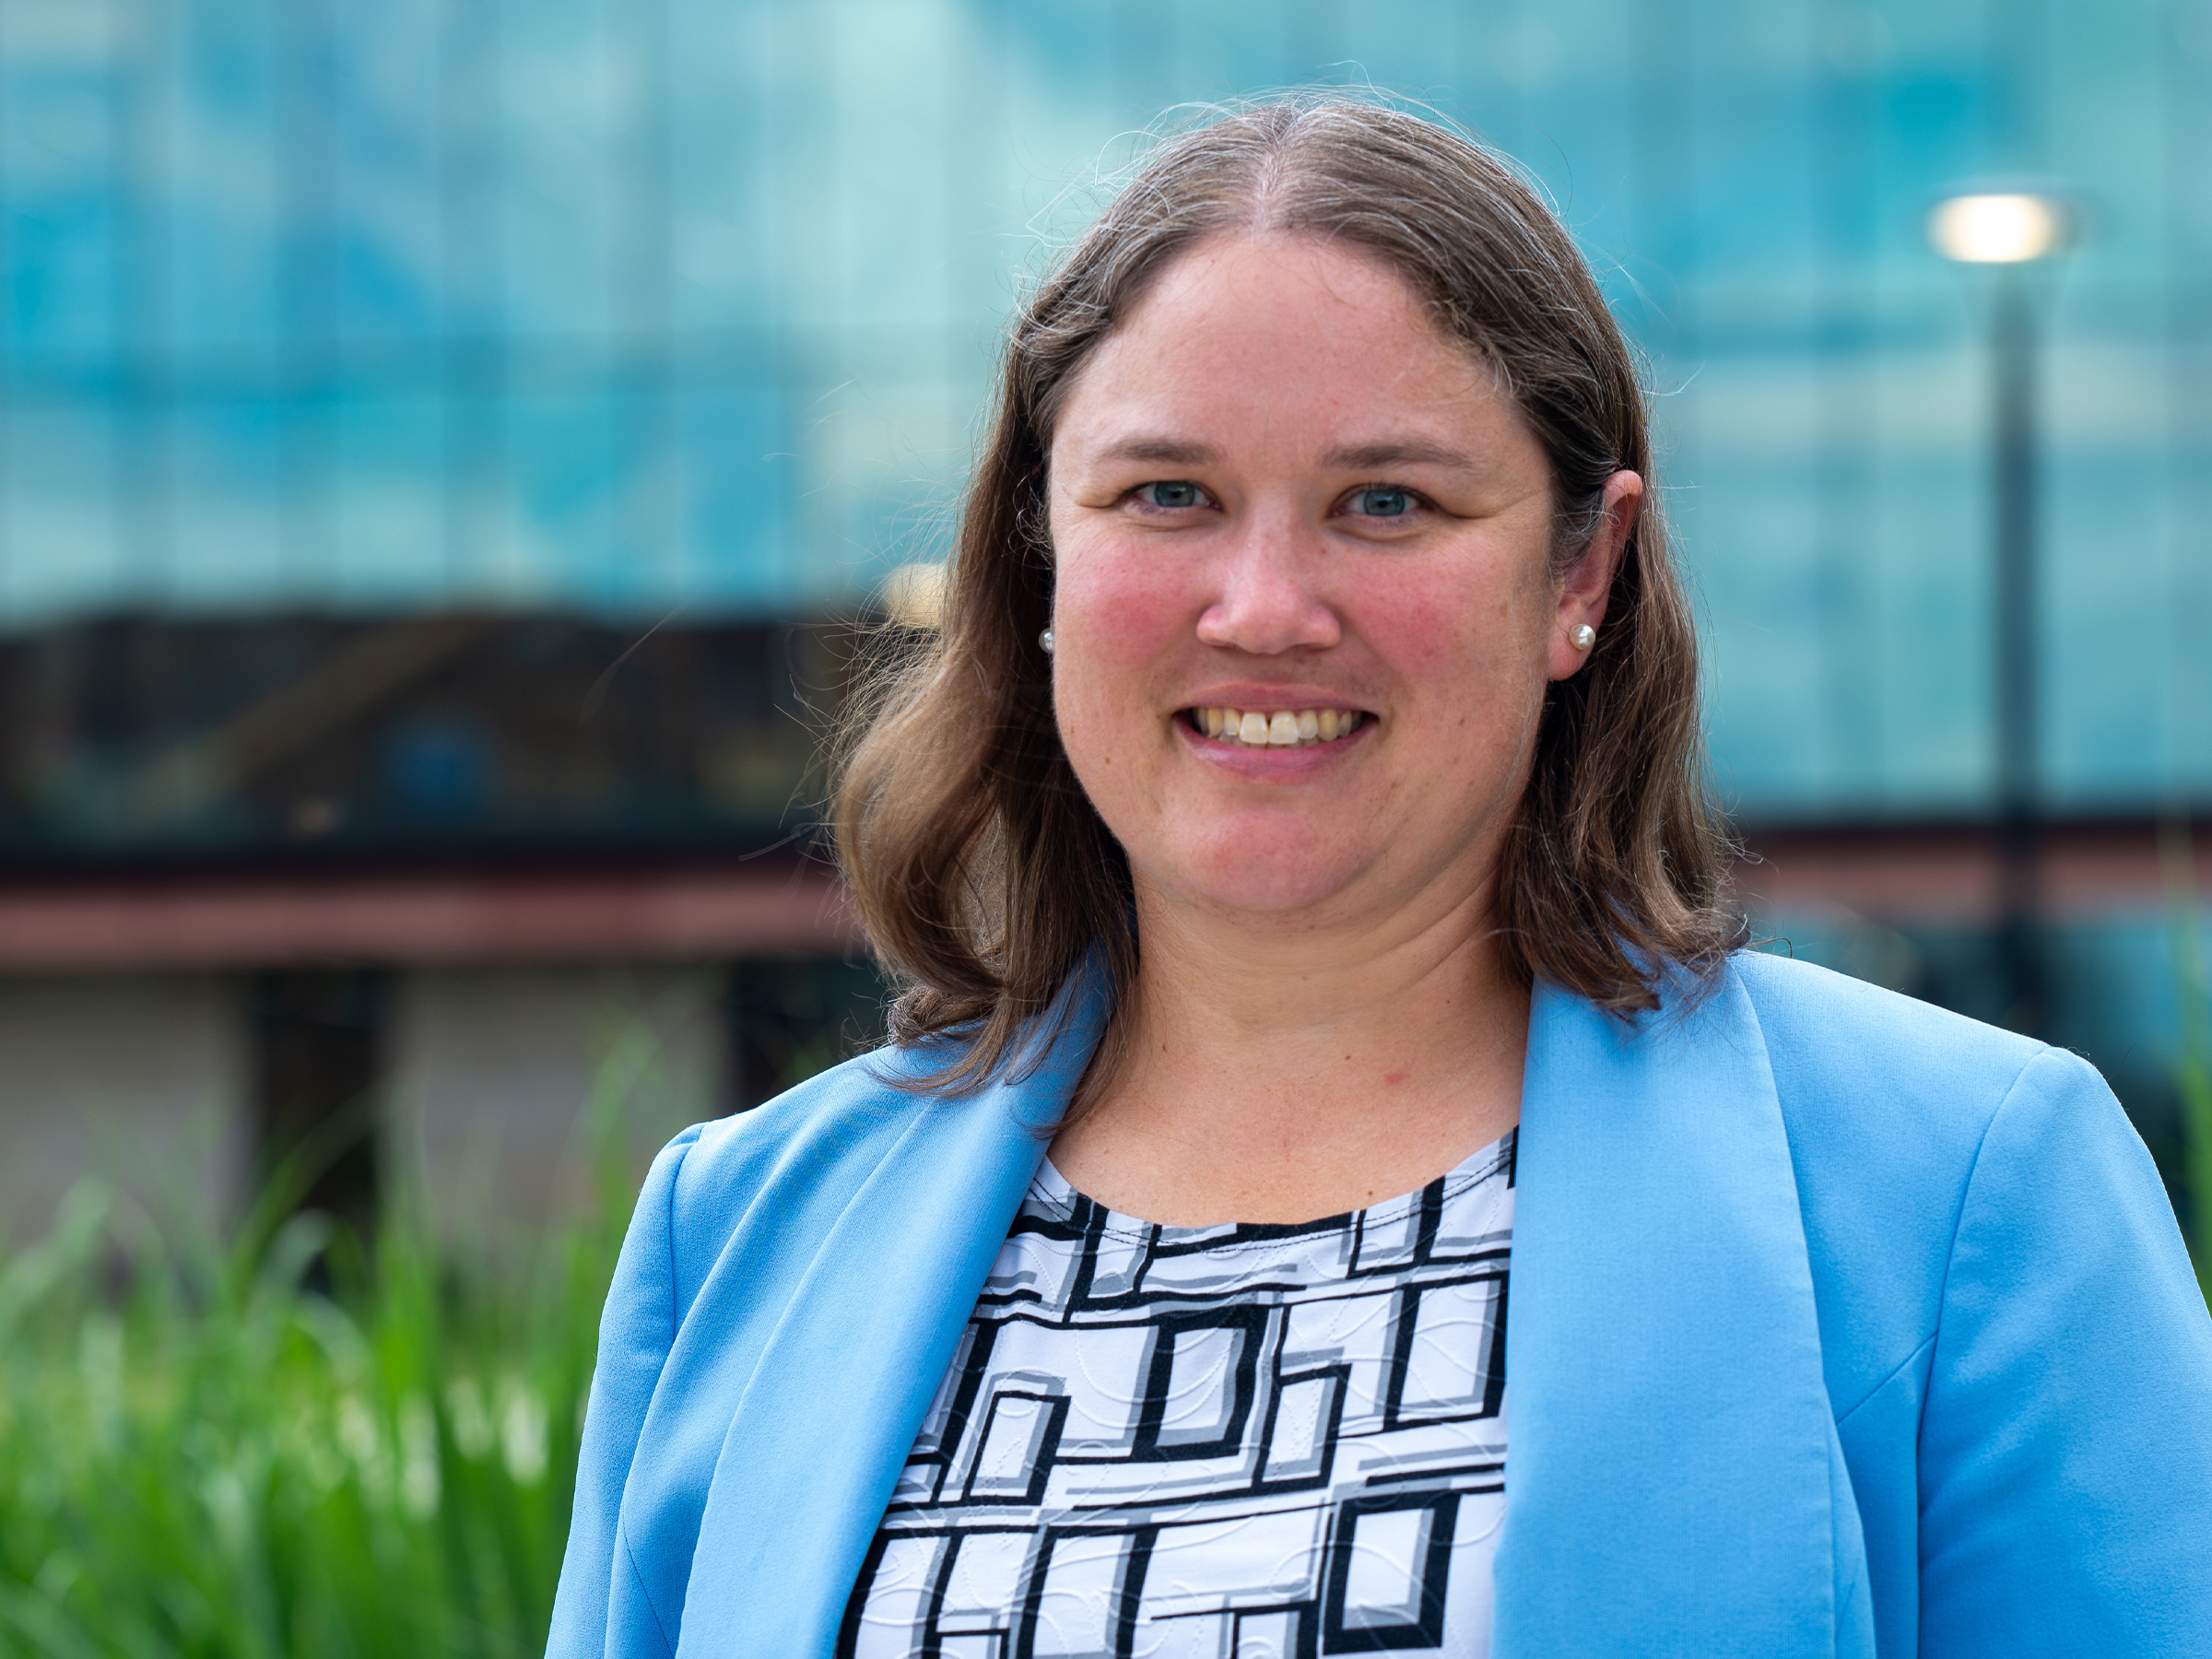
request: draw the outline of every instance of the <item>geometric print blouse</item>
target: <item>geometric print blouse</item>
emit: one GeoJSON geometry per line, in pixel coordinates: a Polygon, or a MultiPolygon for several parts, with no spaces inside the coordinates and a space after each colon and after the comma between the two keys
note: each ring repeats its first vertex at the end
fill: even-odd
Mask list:
{"type": "Polygon", "coordinates": [[[1012,1226],[866,1557],[841,1630],[841,1659],[1293,1659],[1382,1653],[1488,1659],[1492,1565],[1504,1507],[1506,1303],[1512,1215],[1514,1136],[1510,1134],[1419,1191],[1357,1211],[1297,1225],[1157,1226],[1103,1209],[1044,1165],[1012,1226]]]}

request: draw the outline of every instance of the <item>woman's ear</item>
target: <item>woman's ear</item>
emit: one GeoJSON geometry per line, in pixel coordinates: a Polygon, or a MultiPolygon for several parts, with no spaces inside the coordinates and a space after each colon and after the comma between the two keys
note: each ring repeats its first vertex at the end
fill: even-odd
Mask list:
{"type": "Polygon", "coordinates": [[[1549,653],[1549,678],[1556,680],[1570,678],[1588,661],[1605,620],[1618,564],[1641,511],[1645,486],[1639,474],[1625,469],[1615,473],[1607,480],[1601,499],[1599,525],[1586,546],[1563,571],[1555,614],[1549,653]]]}

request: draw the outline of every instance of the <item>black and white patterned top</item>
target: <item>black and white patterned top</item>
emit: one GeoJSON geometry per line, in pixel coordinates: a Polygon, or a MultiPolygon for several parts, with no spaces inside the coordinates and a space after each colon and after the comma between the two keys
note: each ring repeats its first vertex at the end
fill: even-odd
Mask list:
{"type": "Polygon", "coordinates": [[[1380,1651],[1483,1659],[1489,1646],[1491,1561],[1503,1512],[1505,1312],[1513,1197],[1513,1136],[1510,1135],[1416,1194],[1309,1224],[1171,1228],[1127,1218],[1082,1197],[1046,1164],[1014,1223],[862,1569],[838,1644],[844,1659],[1281,1659],[1380,1651]]]}

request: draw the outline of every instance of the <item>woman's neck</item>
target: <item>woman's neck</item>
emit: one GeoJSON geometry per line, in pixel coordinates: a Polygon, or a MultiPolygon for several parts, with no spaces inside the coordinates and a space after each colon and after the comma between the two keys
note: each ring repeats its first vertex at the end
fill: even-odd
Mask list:
{"type": "Polygon", "coordinates": [[[1115,1209],[1158,1222],[1299,1221],[1358,1207],[1424,1185],[1517,1124],[1528,1010],[1528,991],[1506,975],[1492,929],[1488,883],[1453,900],[1399,910],[1374,924],[1261,929],[1138,895],[1142,968],[1122,1008],[1121,1062],[1053,1144],[1053,1163],[1077,1188],[1115,1209]]]}

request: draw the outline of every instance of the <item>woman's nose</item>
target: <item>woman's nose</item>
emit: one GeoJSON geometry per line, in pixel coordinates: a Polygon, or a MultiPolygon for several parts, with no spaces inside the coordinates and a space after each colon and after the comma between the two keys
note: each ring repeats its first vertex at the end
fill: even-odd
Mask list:
{"type": "Polygon", "coordinates": [[[1298,649],[1325,648],[1338,642],[1344,630],[1335,610],[1316,589],[1318,547],[1308,544],[1293,526],[1253,524],[1218,568],[1217,588],[1197,623],[1197,638],[1204,644],[1236,649],[1254,655],[1273,655],[1298,649]]]}

